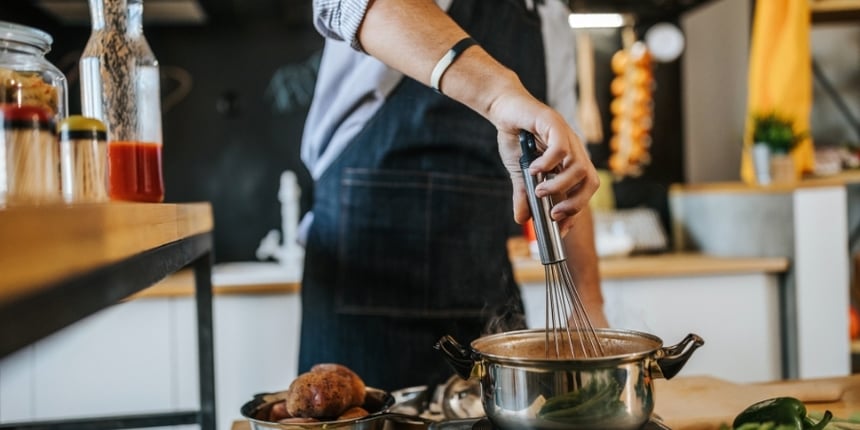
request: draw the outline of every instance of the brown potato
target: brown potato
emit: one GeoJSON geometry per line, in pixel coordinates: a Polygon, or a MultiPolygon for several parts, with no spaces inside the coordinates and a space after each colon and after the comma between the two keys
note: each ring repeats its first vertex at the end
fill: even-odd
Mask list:
{"type": "Polygon", "coordinates": [[[278,421],[278,423],[285,424],[293,424],[314,423],[319,422],[319,420],[314,418],[298,417],[289,417],[291,418],[286,418],[278,421]]]}
{"type": "Polygon", "coordinates": [[[277,422],[283,419],[292,417],[287,410],[286,405],[286,401],[279,401],[273,405],[269,412],[268,419],[267,421],[272,422],[277,422]]]}
{"type": "Polygon", "coordinates": [[[354,406],[353,399],[353,381],[349,377],[337,372],[329,371],[319,371],[315,372],[308,372],[298,376],[291,384],[286,402],[287,410],[292,417],[331,418],[339,416],[350,407],[354,406]]]}
{"type": "Polygon", "coordinates": [[[369,412],[361,407],[356,406],[346,410],[343,414],[338,417],[338,420],[343,420],[356,419],[364,417],[369,415],[369,412]]]}
{"type": "Polygon", "coordinates": [[[339,364],[331,363],[324,363],[315,365],[311,368],[311,372],[331,371],[340,374],[349,378],[352,386],[352,400],[349,406],[360,406],[364,404],[366,392],[366,386],[362,379],[353,371],[347,367],[339,364]]]}

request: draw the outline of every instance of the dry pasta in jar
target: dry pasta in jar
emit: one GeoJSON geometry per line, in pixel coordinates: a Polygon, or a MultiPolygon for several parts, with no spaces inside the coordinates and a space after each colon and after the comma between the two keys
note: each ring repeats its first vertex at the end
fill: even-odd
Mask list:
{"type": "Polygon", "coordinates": [[[49,34],[34,28],[8,22],[0,21],[0,103],[18,106],[34,106],[46,110],[56,123],[67,116],[67,82],[63,73],[44,57],[50,50],[53,39],[49,34]]]}

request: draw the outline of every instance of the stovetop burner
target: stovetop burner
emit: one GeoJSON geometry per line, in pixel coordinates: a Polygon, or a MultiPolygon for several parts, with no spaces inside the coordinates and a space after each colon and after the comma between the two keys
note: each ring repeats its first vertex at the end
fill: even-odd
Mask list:
{"type": "MultiPolygon", "coordinates": [[[[442,421],[432,424],[428,427],[428,430],[495,430],[495,429],[487,418],[480,418],[482,419],[459,420],[452,420],[442,421]]],[[[660,422],[656,420],[651,420],[643,426],[641,430],[671,430],[660,422]]]]}
{"type": "MultiPolygon", "coordinates": [[[[483,407],[479,404],[474,404],[462,401],[454,408],[444,403],[445,393],[444,395],[445,384],[432,391],[425,386],[412,387],[392,392],[395,403],[390,412],[401,413],[407,415],[417,416],[434,421],[430,426],[425,425],[393,426],[386,426],[386,430],[494,430],[492,423],[485,417],[473,418],[483,414],[483,407]]],[[[672,430],[655,417],[644,425],[641,430],[672,430]]]]}

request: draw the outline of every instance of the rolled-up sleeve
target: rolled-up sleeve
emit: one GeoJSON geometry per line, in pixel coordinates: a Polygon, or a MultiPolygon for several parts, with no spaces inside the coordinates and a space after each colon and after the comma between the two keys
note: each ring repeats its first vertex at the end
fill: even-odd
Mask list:
{"type": "Polygon", "coordinates": [[[366,12],[370,0],[314,0],[314,24],[317,30],[325,37],[348,42],[354,50],[363,51],[360,44],[357,33],[366,12]]]}

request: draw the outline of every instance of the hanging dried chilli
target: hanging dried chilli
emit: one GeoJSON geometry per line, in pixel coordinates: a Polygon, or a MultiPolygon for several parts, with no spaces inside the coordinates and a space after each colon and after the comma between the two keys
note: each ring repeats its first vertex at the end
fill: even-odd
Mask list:
{"type": "Polygon", "coordinates": [[[617,77],[612,81],[610,89],[614,97],[610,105],[610,110],[613,116],[611,123],[612,135],[609,142],[611,153],[608,163],[610,171],[617,177],[638,176],[642,174],[644,167],[650,163],[651,130],[653,119],[653,77],[650,53],[644,43],[635,41],[633,30],[628,28],[623,31],[624,48],[613,55],[611,66],[617,77]]]}

